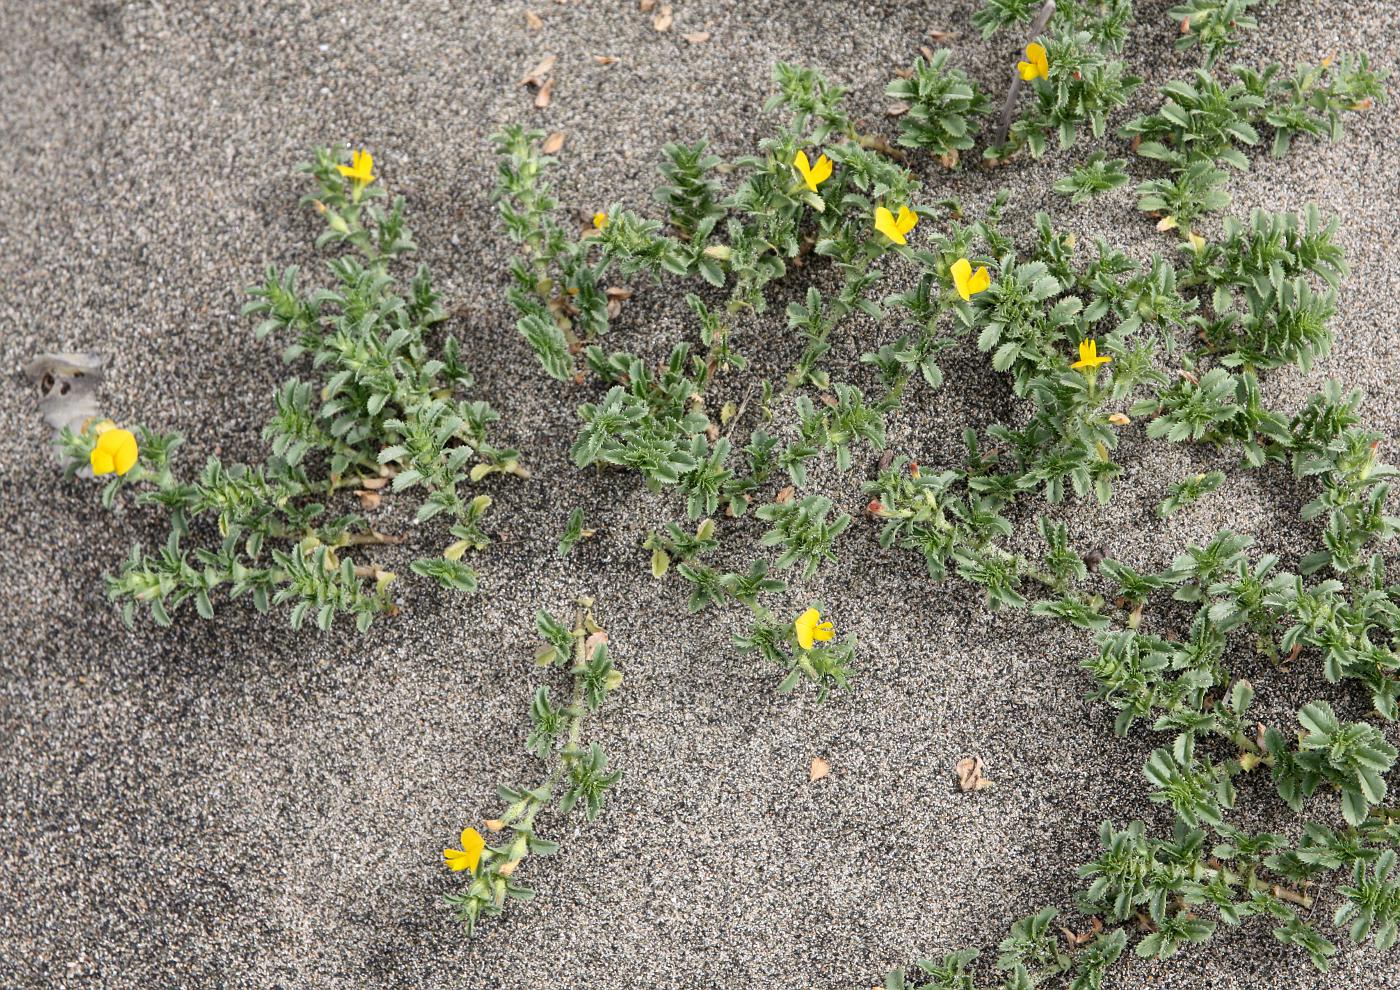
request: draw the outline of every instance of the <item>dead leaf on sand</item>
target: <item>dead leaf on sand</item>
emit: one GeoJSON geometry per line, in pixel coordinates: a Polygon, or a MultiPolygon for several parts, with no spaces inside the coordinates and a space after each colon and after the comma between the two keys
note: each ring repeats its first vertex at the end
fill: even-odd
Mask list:
{"type": "Polygon", "coordinates": [[[543,22],[539,15],[532,11],[526,10],[525,15],[526,25],[529,30],[537,31],[543,28],[543,22]]]}
{"type": "Polygon", "coordinates": [[[962,791],[979,791],[992,786],[991,781],[982,776],[982,762],[980,757],[974,756],[959,761],[955,766],[955,771],[959,779],[959,786],[962,791]]]}
{"type": "Polygon", "coordinates": [[[1097,917],[1092,917],[1091,922],[1091,928],[1087,933],[1079,934],[1074,932],[1066,926],[1059,926],[1060,931],[1071,948],[1077,948],[1093,940],[1103,929],[1103,922],[1097,917]]]}
{"type": "Polygon", "coordinates": [[[598,64],[602,66],[609,66],[615,64],[619,61],[618,57],[610,55],[594,55],[593,60],[598,64]]]}
{"type": "Polygon", "coordinates": [[[711,33],[707,31],[701,31],[684,34],[683,38],[691,44],[702,44],[710,40],[711,33]]]}
{"type": "Polygon", "coordinates": [[[791,502],[795,494],[795,487],[789,484],[779,491],[775,497],[775,501],[779,504],[787,504],[791,502]]]}
{"type": "Polygon", "coordinates": [[[653,28],[658,32],[666,32],[671,29],[673,22],[673,12],[671,4],[662,4],[659,11],[653,19],[653,28]]]}
{"type": "Polygon", "coordinates": [[[820,757],[814,757],[811,761],[809,769],[809,780],[814,782],[823,778],[829,774],[831,769],[829,762],[820,757]]]}
{"type": "Polygon", "coordinates": [[[552,78],[545,81],[540,87],[536,95],[534,106],[538,109],[543,109],[549,107],[552,97],[552,92],[554,84],[554,80],[552,78]]]}
{"type": "Polygon", "coordinates": [[[557,62],[557,55],[551,53],[544,56],[538,64],[520,80],[519,85],[523,87],[527,86],[540,87],[544,85],[557,62]]]}
{"type": "Polygon", "coordinates": [[[566,138],[565,132],[554,132],[548,136],[541,146],[541,150],[546,154],[551,155],[558,153],[564,145],[566,138]]]}

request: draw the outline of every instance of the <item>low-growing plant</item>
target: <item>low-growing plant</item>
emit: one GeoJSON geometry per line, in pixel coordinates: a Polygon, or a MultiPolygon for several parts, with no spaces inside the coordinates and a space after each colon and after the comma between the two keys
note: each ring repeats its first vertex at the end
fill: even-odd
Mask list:
{"type": "Polygon", "coordinates": [[[962,71],[949,67],[950,51],[941,49],[926,62],[922,57],[916,60],[907,78],[898,78],[888,85],[886,95],[907,105],[900,119],[899,145],[931,151],[949,167],[956,164],[960,153],[972,149],[979,125],[975,118],[988,113],[988,101],[962,71]]]}
{"type": "Polygon", "coordinates": [[[1129,179],[1125,170],[1127,162],[1122,158],[1108,159],[1103,151],[1095,151],[1081,164],[1073,168],[1069,174],[1055,183],[1054,192],[1070,197],[1072,205],[1079,205],[1102,193],[1126,185],[1129,179]]]}
{"type": "Polygon", "coordinates": [[[591,598],[579,598],[572,623],[567,625],[541,609],[535,624],[544,642],[534,659],[542,668],[564,667],[573,679],[569,700],[555,703],[545,685],[537,689],[530,708],[530,729],[525,748],[545,764],[545,775],[534,787],[499,786],[497,795],[507,807],[497,818],[484,821],[491,843],[471,825],[461,832],[460,849],[444,849],[443,861],[454,872],[469,871],[470,879],[462,891],[445,893],[442,899],[470,937],[480,919],[501,914],[509,900],[532,900],[536,891],[521,884],[515,874],[531,855],[549,856],[558,851],[559,843],[537,835],[536,822],[541,813],[552,811],[562,816],[580,807],[589,823],[598,817],[607,794],[621,779],[621,771],[609,768],[607,755],[597,742],[584,745],[582,732],[587,720],[621,684],[623,679],[610,660],[607,635],[594,619],[591,598]]]}
{"type": "Polygon", "coordinates": [[[426,268],[420,267],[404,282],[395,273],[414,246],[404,220],[404,200],[398,196],[387,208],[368,153],[323,149],[299,170],[313,178],[318,190],[303,199],[326,223],[316,246],[336,245],[346,251],[327,264],[331,288],[305,289],[297,267],[269,271],[243,312],[262,318],[255,331],[258,340],[274,334],[285,340],[284,360],[309,364],[317,379],[290,378],[273,394],[273,413],[262,433],[270,454],[259,464],[226,463],[212,454],[197,475],[176,473],[181,437],[140,426],[127,431],[106,420],[63,430],[57,440],[70,472],[112,475],[101,496],[108,507],[127,489],[139,505],[160,508],[168,517],[171,533],[156,554],[137,546],[106,587],[130,625],[137,605],[147,606],[158,625],[169,625],[177,608],[189,600],[203,617],[213,616],[215,595],[248,596],[260,612],[284,605],[295,628],[310,617],[324,630],[344,614],[363,632],[376,616],[397,609],[391,590],[397,575],[354,557],[363,547],[400,541],[383,535],[346,502],[352,490],[359,495],[358,508],[373,508],[385,494],[421,489],[416,521],[446,518],[451,539],[440,555],[413,561],[412,571],[455,590],[475,591],[478,578],[462,556],[491,542],[481,523],[493,500],[485,492],[470,496],[467,489],[495,473],[526,475],[515,451],[493,445],[488,432],[500,416],[486,402],[464,397],[473,384],[456,337],[435,329],[448,318],[426,268]],[[207,541],[201,518],[214,523],[218,539],[207,541]]]}

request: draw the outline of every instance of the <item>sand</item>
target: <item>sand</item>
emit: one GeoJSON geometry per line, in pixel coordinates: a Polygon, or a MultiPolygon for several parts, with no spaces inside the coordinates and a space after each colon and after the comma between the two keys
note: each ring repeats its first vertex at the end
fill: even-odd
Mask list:
{"type": "MultiPolygon", "coordinates": [[[[641,538],[683,511],[672,496],[648,494],[634,476],[581,474],[567,460],[576,406],[596,392],[547,381],[517,335],[504,296],[508,241],[492,211],[490,131],[513,120],[568,134],[556,187],[565,209],[591,212],[617,202],[647,207],[661,145],[706,136],[726,158],[747,152],[770,124],[760,111],[775,59],[810,63],[853,89],[852,107],[888,134],[883,86],[935,28],[956,31],[955,58],[982,85],[1001,93],[1017,39],[977,37],[967,3],[675,0],[675,28],[661,35],[632,3],[532,1],[544,27],[529,31],[524,2],[79,2],[0,2],[0,148],[0,358],[9,375],[0,405],[0,518],[6,579],[0,603],[0,864],[0,987],[57,987],[866,988],[914,959],[973,944],[990,956],[1010,922],[1048,902],[1068,910],[1103,817],[1168,827],[1140,772],[1156,737],[1112,738],[1110,713],[1084,700],[1087,634],[1020,614],[989,615],[967,584],[930,585],[915,556],[880,550],[862,521],[841,540],[841,563],[794,589],[794,606],[814,597],[860,642],[859,677],[847,695],[777,697],[778,672],[734,651],[735,610],[689,617],[681,585],[651,579],[641,538]],[[21,365],[40,349],[109,353],[108,413],[184,432],[191,470],[208,455],[257,459],[271,392],[289,372],[237,311],[267,264],[319,268],[294,166],[313,145],[337,141],[373,149],[386,187],[405,195],[422,258],[434,271],[479,384],[534,473],[527,483],[492,478],[493,526],[507,538],[477,558],[484,593],[471,598],[406,586],[404,615],[369,632],[295,633],[235,602],[164,632],[145,619],[127,633],[100,582],[136,541],[159,542],[160,519],[125,499],[107,513],[94,485],[57,476],[21,365]],[[592,730],[627,776],[596,825],[550,817],[541,826],[564,850],[521,871],[541,895],[464,940],[438,899],[456,884],[439,857],[463,825],[497,813],[496,784],[529,782],[537,770],[523,748],[528,700],[542,676],[531,663],[534,609],[563,610],[578,593],[593,593],[627,683],[592,730]],[[552,106],[538,111],[517,81],[547,51],[559,55],[552,106]],[[575,505],[600,532],[563,561],[553,547],[575,505]],[[975,753],[997,786],[974,795],[957,792],[953,763],[975,753]],[[825,780],[807,781],[814,756],[832,765],[825,780]]],[[[1392,436],[1400,425],[1395,315],[1400,131],[1391,105],[1351,118],[1339,145],[1303,142],[1282,162],[1261,156],[1231,183],[1234,213],[1317,204],[1341,224],[1350,266],[1336,319],[1338,348],[1310,374],[1269,374],[1269,401],[1291,409],[1330,375],[1369,391],[1368,422],[1392,436]]],[[[1223,526],[1254,533],[1289,562],[1318,541],[1297,510],[1310,494],[1280,471],[1238,472],[1227,490],[1160,524],[1151,512],[1171,481],[1230,459],[1146,441],[1139,423],[1121,447],[1129,469],[1110,508],[1057,506],[1078,544],[1150,568],[1223,526]]],[[[1115,989],[1400,987],[1398,959],[1346,946],[1325,977],[1255,924],[1165,963],[1127,962],[1111,980],[1115,989]]],[[[1009,228],[1024,232],[1038,208],[1083,236],[1104,232],[1140,258],[1169,248],[1122,189],[1079,211],[1048,191],[1077,152],[950,176],[919,160],[929,191],[983,205],[1000,184],[1013,190],[1009,228]]],[[[958,458],[960,431],[1018,415],[1005,380],[972,350],[949,354],[943,391],[918,389],[890,425],[890,446],[931,466],[958,458]]],[[[1247,64],[1367,50],[1390,70],[1400,8],[1383,0],[1280,1],[1237,57],[1247,64]]],[[[639,280],[609,343],[653,357],[694,332],[676,289],[639,280]]],[[[1148,81],[1134,110],[1199,58],[1173,52],[1165,2],[1144,2],[1125,58],[1148,81]]],[[[1280,722],[1310,697],[1343,698],[1310,662],[1283,673],[1247,660],[1265,715],[1280,722]]],[[[802,275],[744,333],[767,375],[791,364],[780,316],[802,275]]],[[[861,322],[839,335],[828,365],[838,380],[864,380],[855,358],[897,331],[861,322]]],[[[412,545],[379,557],[391,567],[444,542],[438,530],[414,533],[405,501],[388,499],[379,527],[412,534],[412,545]]],[[[1264,780],[1248,782],[1239,819],[1257,827],[1298,828],[1264,780]]],[[[812,482],[854,513],[874,457],[863,454],[851,476],[819,471],[812,482]]],[[[748,562],[762,527],[750,521],[727,529],[725,560],[748,562]]],[[[1033,503],[1016,515],[1029,547],[1033,503]]]]}

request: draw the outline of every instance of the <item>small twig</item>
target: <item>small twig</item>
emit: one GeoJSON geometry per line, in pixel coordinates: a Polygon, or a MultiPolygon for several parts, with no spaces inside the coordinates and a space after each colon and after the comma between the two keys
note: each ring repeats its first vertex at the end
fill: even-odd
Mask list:
{"type": "MultiPolygon", "coordinates": [[[[1013,67],[1013,78],[999,120],[995,141],[997,147],[1004,146],[1008,137],[1014,109],[1023,81],[1020,76],[1019,70],[1013,67]]],[[[1029,38],[1031,42],[1043,33],[1056,9],[1055,0],[1047,0],[1030,28],[1029,38]]]]}

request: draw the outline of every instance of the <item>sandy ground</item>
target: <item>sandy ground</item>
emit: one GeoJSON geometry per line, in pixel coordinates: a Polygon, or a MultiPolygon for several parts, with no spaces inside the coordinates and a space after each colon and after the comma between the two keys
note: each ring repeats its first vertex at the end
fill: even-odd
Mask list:
{"type": "MultiPolygon", "coordinates": [[[[843,538],[840,563],[793,593],[825,600],[839,627],[860,636],[860,680],[847,696],[777,698],[777,673],[732,650],[733,611],[689,619],[679,585],[651,580],[641,537],[682,510],[625,476],[583,477],[567,461],[574,407],[593,393],[548,383],[515,333],[503,296],[507,242],[488,203],[494,168],[486,135],[510,120],[568,133],[557,190],[570,210],[647,203],[661,144],[706,135],[726,157],[747,151],[768,125],[760,110],[774,59],[809,62],[854,88],[854,108],[884,129],[882,86],[934,28],[958,31],[957,61],[999,93],[1016,40],[983,43],[968,25],[972,3],[675,0],[675,31],[658,35],[631,2],[533,3],[545,26],[527,31],[524,2],[2,1],[0,5],[0,366],[0,526],[6,582],[0,603],[0,855],[0,987],[867,988],[890,968],[969,943],[990,951],[1011,921],[1047,902],[1067,907],[1103,816],[1166,825],[1139,772],[1153,738],[1112,739],[1110,714],[1082,700],[1087,637],[1052,621],[988,614],[962,583],[931,587],[913,556],[881,552],[864,524],[843,538]],[[191,466],[210,453],[255,459],[270,392],[287,372],[237,309],[266,264],[317,266],[293,165],[314,145],[338,140],[373,149],[386,186],[407,196],[422,257],[435,271],[480,382],[535,472],[528,483],[490,483],[505,541],[479,558],[486,591],[475,598],[408,589],[405,614],[367,634],[297,635],[237,604],[163,632],[144,620],[129,634],[104,598],[100,579],[137,540],[160,540],[159,520],[127,503],[105,513],[92,485],[59,480],[19,367],[37,349],[96,349],[110,354],[109,412],[186,433],[191,466]],[[535,608],[562,609],[580,592],[594,593],[628,681],[597,733],[628,777],[599,823],[547,820],[564,853],[525,871],[542,896],[465,941],[438,901],[453,884],[438,855],[463,824],[497,812],[497,782],[528,782],[536,770],[523,751],[535,608]],[[539,112],[516,80],[547,51],[559,54],[553,105],[539,112]],[[601,533],[562,562],[553,545],[575,505],[601,533]],[[997,787],[974,796],[956,792],[951,766],[977,753],[997,787]],[[807,765],[820,754],[833,772],[812,785],[807,765]]],[[[1290,409],[1329,374],[1368,389],[1370,422],[1393,435],[1400,424],[1396,322],[1400,129],[1391,106],[1351,120],[1339,146],[1304,143],[1284,162],[1261,158],[1232,184],[1236,212],[1318,205],[1340,216],[1353,274],[1343,287],[1337,352],[1310,375],[1272,374],[1269,398],[1290,409]]],[[[1151,568],[1222,526],[1256,533],[1289,561],[1317,539],[1297,518],[1300,490],[1283,472],[1247,474],[1163,526],[1151,514],[1167,483],[1221,459],[1145,442],[1139,424],[1124,439],[1130,471],[1108,511],[1061,506],[1079,544],[1151,568]]],[[[1254,925],[1176,960],[1120,968],[1113,988],[1400,987],[1398,959],[1346,947],[1326,978],[1254,925]]],[[[1239,59],[1248,63],[1368,50],[1389,68],[1400,8],[1386,0],[1280,1],[1239,59]]],[[[947,177],[922,161],[934,200],[946,190],[981,205],[1002,182],[1014,191],[1013,228],[1042,207],[1082,234],[1106,232],[1141,257],[1166,248],[1122,190],[1079,212],[1047,192],[1068,159],[947,177]]],[[[981,355],[952,354],[943,392],[920,391],[891,425],[891,445],[930,466],[952,461],[961,429],[1015,416],[1018,405],[981,355]]],[[[610,343],[654,356],[693,331],[675,292],[640,285],[610,343]]],[[[1183,73],[1197,55],[1172,56],[1165,2],[1144,2],[1126,58],[1153,86],[1183,73]]],[[[1338,697],[1310,664],[1287,674],[1250,666],[1264,711],[1281,720],[1307,697],[1338,697]]],[[[854,358],[895,329],[863,326],[833,350],[833,377],[862,379],[854,358]]],[[[1249,825],[1296,829],[1262,780],[1241,796],[1249,825]]],[[[746,331],[768,374],[793,360],[775,317],[746,331]]],[[[814,481],[854,512],[867,459],[845,480],[823,472],[814,481]]],[[[750,560],[759,527],[734,527],[729,558],[750,560]]],[[[391,505],[377,522],[406,532],[408,509],[391,505]]]]}

